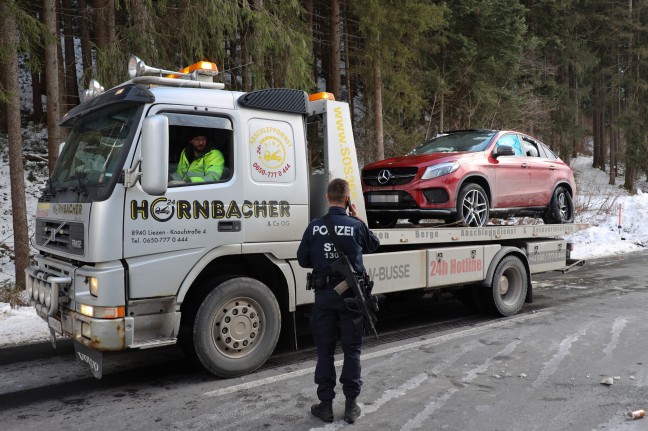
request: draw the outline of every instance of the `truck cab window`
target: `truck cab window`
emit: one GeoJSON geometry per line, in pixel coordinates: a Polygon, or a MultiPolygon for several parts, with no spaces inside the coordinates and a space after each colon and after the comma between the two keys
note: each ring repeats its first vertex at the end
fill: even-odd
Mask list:
{"type": "Polygon", "coordinates": [[[232,176],[232,152],[233,143],[231,130],[214,128],[173,125],[169,125],[169,186],[183,186],[228,181],[232,176]]]}

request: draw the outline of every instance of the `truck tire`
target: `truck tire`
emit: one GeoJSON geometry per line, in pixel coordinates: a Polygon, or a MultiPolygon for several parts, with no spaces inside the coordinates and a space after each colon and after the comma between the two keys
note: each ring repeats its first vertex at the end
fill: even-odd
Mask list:
{"type": "Polygon", "coordinates": [[[462,187],[457,196],[456,205],[456,212],[453,221],[458,222],[469,227],[481,227],[487,224],[489,217],[489,203],[487,194],[482,187],[474,183],[469,183],[462,187]]]}
{"type": "Polygon", "coordinates": [[[220,377],[229,378],[244,375],[257,369],[269,358],[276,346],[279,337],[281,324],[281,312],[276,298],[266,285],[255,279],[244,277],[238,277],[226,281],[214,288],[204,299],[197,312],[193,329],[193,339],[196,354],[201,364],[210,372],[220,377]]]}
{"type": "Polygon", "coordinates": [[[555,224],[572,223],[574,220],[574,205],[572,197],[565,187],[559,185],[554,191],[549,207],[546,213],[543,217],[544,224],[555,224]]]}
{"type": "Polygon", "coordinates": [[[526,268],[522,261],[516,256],[509,255],[503,258],[498,264],[494,272],[492,282],[490,288],[482,288],[481,304],[487,312],[500,316],[511,316],[517,314],[524,304],[527,292],[527,287],[528,277],[526,268]]]}

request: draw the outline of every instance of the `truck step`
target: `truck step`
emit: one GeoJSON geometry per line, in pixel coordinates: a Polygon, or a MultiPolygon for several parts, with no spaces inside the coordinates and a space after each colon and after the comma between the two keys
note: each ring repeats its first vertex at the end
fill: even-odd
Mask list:
{"type": "Polygon", "coordinates": [[[172,345],[176,344],[177,340],[176,338],[152,338],[150,339],[138,340],[133,343],[130,347],[132,349],[145,349],[163,346],[172,345]]]}

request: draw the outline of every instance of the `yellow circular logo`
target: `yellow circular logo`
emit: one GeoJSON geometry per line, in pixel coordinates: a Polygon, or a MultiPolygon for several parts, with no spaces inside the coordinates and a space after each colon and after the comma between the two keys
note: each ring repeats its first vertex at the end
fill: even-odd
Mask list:
{"type": "Polygon", "coordinates": [[[261,139],[257,149],[257,153],[260,161],[267,169],[278,169],[284,165],[286,157],[286,150],[284,144],[274,136],[270,135],[261,139]]]}

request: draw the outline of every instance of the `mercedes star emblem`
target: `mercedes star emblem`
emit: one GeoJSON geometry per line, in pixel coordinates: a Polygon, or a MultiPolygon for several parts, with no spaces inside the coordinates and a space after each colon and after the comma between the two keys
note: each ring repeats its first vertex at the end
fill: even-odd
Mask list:
{"type": "Polygon", "coordinates": [[[383,185],[387,183],[392,177],[392,175],[389,170],[383,169],[385,170],[380,171],[377,179],[379,184],[383,185]]]}

